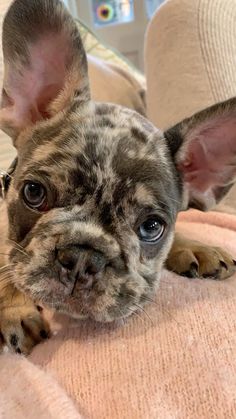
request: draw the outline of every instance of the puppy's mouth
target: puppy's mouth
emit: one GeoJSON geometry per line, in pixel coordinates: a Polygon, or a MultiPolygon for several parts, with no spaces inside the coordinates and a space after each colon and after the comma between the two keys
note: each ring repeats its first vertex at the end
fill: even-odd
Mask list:
{"type": "Polygon", "coordinates": [[[78,318],[89,318],[101,322],[108,322],[127,317],[139,309],[148,300],[151,290],[144,279],[140,279],[139,275],[133,276],[128,273],[124,275],[120,276],[110,265],[105,272],[95,275],[87,274],[82,277],[78,277],[75,281],[68,286],[64,286],[63,293],[60,285],[60,291],[58,288],[58,281],[56,285],[57,293],[53,292],[54,296],[53,300],[46,298],[45,303],[50,306],[78,318]]]}
{"type": "Polygon", "coordinates": [[[27,269],[27,265],[20,262],[16,264],[14,275],[16,279],[15,283],[17,287],[32,297],[35,301],[40,302],[47,307],[57,311],[62,312],[76,318],[89,318],[99,322],[105,323],[124,318],[131,315],[142,307],[153,293],[153,289],[142,276],[137,273],[130,273],[119,260],[119,268],[116,261],[109,263],[106,268],[98,272],[87,272],[79,273],[75,276],[72,272],[64,267],[60,268],[55,264],[45,267],[41,267],[36,270],[27,269]]]}
{"type": "MultiPolygon", "coordinates": [[[[89,318],[99,322],[103,322],[105,323],[124,318],[129,316],[133,313],[138,310],[145,299],[145,291],[141,294],[128,288],[125,282],[115,289],[105,290],[99,287],[88,288],[77,281],[71,294],[66,296],[58,309],[68,312],[74,316],[81,318],[89,318]]],[[[91,283],[92,279],[90,279],[91,283]]]]}

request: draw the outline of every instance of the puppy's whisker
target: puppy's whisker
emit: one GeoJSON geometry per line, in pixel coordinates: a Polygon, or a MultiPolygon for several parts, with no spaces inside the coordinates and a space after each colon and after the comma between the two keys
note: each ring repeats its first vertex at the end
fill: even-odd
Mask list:
{"type": "Polygon", "coordinates": [[[172,320],[177,324],[178,324],[178,326],[182,327],[182,324],[176,320],[172,314],[166,309],[162,307],[161,310],[165,312],[171,319],[172,320]]]}
{"type": "Polygon", "coordinates": [[[150,297],[146,296],[142,296],[142,298],[143,298],[148,302],[155,304],[157,306],[158,306],[157,302],[153,299],[150,297]]]}
{"type": "Polygon", "coordinates": [[[173,320],[179,325],[181,326],[181,323],[177,321],[171,313],[167,309],[163,308],[163,306],[160,307],[157,303],[156,301],[149,297],[144,296],[145,300],[156,305],[160,310],[164,312],[173,320]]]}
{"type": "Polygon", "coordinates": [[[143,321],[144,321],[144,319],[142,315],[135,310],[131,309],[132,308],[127,307],[127,310],[130,311],[131,314],[138,317],[139,318],[143,321]]]}
{"type": "Polygon", "coordinates": [[[12,240],[8,239],[8,243],[9,242],[14,245],[13,249],[20,252],[29,258],[29,256],[23,247],[18,243],[12,240]]]}
{"type": "Polygon", "coordinates": [[[154,325],[153,321],[149,315],[143,307],[136,303],[134,303],[137,308],[143,312],[151,323],[153,325],[154,325]]]}
{"type": "MultiPolygon", "coordinates": [[[[12,284],[13,277],[12,279],[11,275],[9,275],[7,276],[1,277],[0,275],[0,290],[2,290],[6,288],[11,284],[12,284]]],[[[1,304],[0,306],[1,308],[1,304]]]]}
{"type": "Polygon", "coordinates": [[[9,264],[2,266],[0,269],[0,273],[5,270],[14,265],[11,264],[9,264]]]}
{"type": "Polygon", "coordinates": [[[133,299],[133,303],[135,306],[136,307],[141,311],[144,312],[144,313],[149,320],[150,320],[153,326],[153,321],[149,315],[143,307],[137,303],[137,299],[136,297],[132,295],[127,293],[128,294],[124,294],[128,297],[132,299],[133,299]]]}
{"type": "MultiPolygon", "coordinates": [[[[6,265],[0,269],[0,291],[1,291],[8,287],[8,286],[13,284],[14,275],[13,273],[14,263],[6,265]]],[[[0,306],[1,308],[1,304],[0,306]]]]}
{"type": "MultiPolygon", "coordinates": [[[[3,290],[11,283],[12,279],[8,276],[8,277],[1,278],[0,276],[0,292],[2,292],[2,290],[3,290]]],[[[1,308],[1,303],[0,306],[1,308]]]]}
{"type": "Polygon", "coordinates": [[[13,277],[11,273],[12,272],[6,272],[8,273],[4,273],[0,275],[0,284],[3,284],[9,280],[10,281],[13,277]]]}
{"type": "Polygon", "coordinates": [[[120,311],[121,318],[117,319],[120,321],[122,321],[123,325],[125,325],[124,315],[120,309],[118,307],[119,313],[120,311]]]}
{"type": "Polygon", "coordinates": [[[25,249],[18,243],[13,240],[9,239],[7,239],[7,241],[13,244],[23,250],[25,249]]]}
{"type": "Polygon", "coordinates": [[[9,275],[13,275],[13,273],[11,269],[9,269],[9,267],[4,270],[0,272],[0,279],[1,279],[6,276],[9,275]]]}
{"type": "Polygon", "coordinates": [[[12,179],[12,177],[6,170],[0,169],[0,175],[3,174],[1,175],[6,175],[12,179]]]}
{"type": "Polygon", "coordinates": [[[27,251],[24,251],[21,249],[14,247],[12,248],[16,251],[17,251],[25,256],[29,259],[30,259],[29,255],[25,252],[27,251]]]}

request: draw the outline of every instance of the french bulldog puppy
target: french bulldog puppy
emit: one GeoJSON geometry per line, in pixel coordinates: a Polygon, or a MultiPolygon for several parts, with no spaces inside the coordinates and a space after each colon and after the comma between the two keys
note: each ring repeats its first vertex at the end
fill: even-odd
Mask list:
{"type": "Polygon", "coordinates": [[[49,307],[78,318],[91,318],[100,322],[110,322],[130,315],[152,299],[158,285],[163,265],[180,274],[221,279],[231,275],[235,269],[234,261],[224,250],[203,245],[174,234],[177,212],[192,206],[205,210],[213,206],[231,186],[236,174],[236,98],[201,112],[163,133],[137,112],[113,104],[95,103],[91,100],[85,53],[76,24],[59,0],[14,0],[7,14],[3,26],[3,48],[5,71],[0,118],[0,127],[10,135],[17,150],[17,160],[2,181],[4,200],[1,207],[1,254],[7,256],[0,274],[0,324],[2,340],[14,351],[27,354],[35,344],[48,336],[49,330],[35,302],[39,301],[49,307]]]}

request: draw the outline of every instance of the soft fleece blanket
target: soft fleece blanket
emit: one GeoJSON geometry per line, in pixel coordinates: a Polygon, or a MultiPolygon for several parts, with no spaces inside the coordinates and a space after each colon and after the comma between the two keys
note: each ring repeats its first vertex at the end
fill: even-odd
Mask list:
{"type": "MultiPolygon", "coordinates": [[[[186,279],[164,271],[160,288],[154,303],[145,308],[145,312],[141,312],[121,324],[101,326],[87,322],[77,322],[62,317],[52,321],[53,329],[57,331],[49,341],[35,348],[28,360],[15,355],[5,354],[0,357],[0,418],[18,419],[37,418],[133,418],[137,419],[228,418],[236,418],[236,322],[235,318],[236,302],[236,275],[225,281],[186,279]]],[[[210,244],[224,246],[236,259],[236,216],[212,212],[204,214],[194,210],[180,215],[177,225],[177,229],[190,236],[210,244]]]]}

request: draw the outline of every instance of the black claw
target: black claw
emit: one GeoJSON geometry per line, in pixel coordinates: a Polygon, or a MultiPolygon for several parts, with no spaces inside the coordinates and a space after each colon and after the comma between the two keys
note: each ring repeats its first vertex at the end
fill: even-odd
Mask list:
{"type": "Polygon", "coordinates": [[[196,262],[192,262],[190,265],[190,269],[184,272],[180,273],[181,276],[184,276],[190,278],[195,278],[199,277],[198,272],[198,264],[196,262]]]}
{"type": "Polygon", "coordinates": [[[203,274],[203,278],[206,278],[219,279],[220,270],[218,268],[216,271],[211,273],[207,273],[203,274]]]}
{"type": "Polygon", "coordinates": [[[198,273],[197,270],[192,270],[194,269],[180,273],[180,275],[185,277],[192,278],[196,278],[198,277],[198,273]]]}
{"type": "Polygon", "coordinates": [[[18,347],[16,350],[16,353],[21,354],[22,352],[18,347]]]}
{"type": "Polygon", "coordinates": [[[10,337],[10,342],[11,346],[16,347],[18,343],[18,339],[19,340],[16,334],[12,334],[10,337]]]}
{"type": "Polygon", "coordinates": [[[194,270],[198,272],[198,267],[199,269],[197,262],[193,262],[190,264],[190,268],[192,268],[189,270],[194,270]]]}
{"type": "Polygon", "coordinates": [[[220,260],[220,266],[221,266],[227,270],[228,270],[228,267],[226,263],[222,260],[220,260]]]}
{"type": "Polygon", "coordinates": [[[48,334],[45,330],[41,330],[40,333],[40,337],[43,339],[47,339],[48,338],[48,334]]]}
{"type": "Polygon", "coordinates": [[[43,308],[41,306],[37,305],[36,307],[39,312],[42,312],[43,310],[43,308]]]}
{"type": "Polygon", "coordinates": [[[236,260],[233,260],[233,264],[236,265],[236,260]]]}
{"type": "Polygon", "coordinates": [[[196,276],[193,271],[184,271],[186,272],[182,272],[180,275],[185,277],[192,278],[196,277],[196,276]]]}

